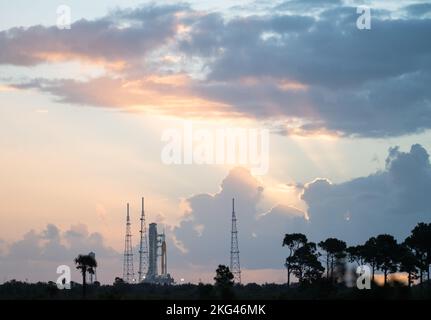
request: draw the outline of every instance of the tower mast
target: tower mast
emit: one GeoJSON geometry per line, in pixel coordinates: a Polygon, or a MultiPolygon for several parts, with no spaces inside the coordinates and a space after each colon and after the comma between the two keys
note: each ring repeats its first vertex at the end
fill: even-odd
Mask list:
{"type": "Polygon", "coordinates": [[[134,279],[133,256],[131,228],[129,209],[129,203],[127,203],[127,212],[126,225],[125,246],[124,250],[123,269],[123,280],[128,283],[133,283],[134,279]]]}
{"type": "Polygon", "coordinates": [[[144,206],[144,197],[142,197],[142,208],[140,222],[141,220],[140,231],[140,238],[139,261],[139,269],[138,273],[139,277],[139,282],[143,281],[145,278],[146,274],[148,270],[148,259],[149,261],[148,252],[148,243],[146,225],[144,206]]]}
{"type": "Polygon", "coordinates": [[[235,211],[235,201],[233,197],[232,202],[232,218],[231,237],[231,241],[230,270],[234,276],[234,282],[240,284],[241,282],[241,273],[240,266],[239,251],[238,240],[237,221],[235,211]]]}

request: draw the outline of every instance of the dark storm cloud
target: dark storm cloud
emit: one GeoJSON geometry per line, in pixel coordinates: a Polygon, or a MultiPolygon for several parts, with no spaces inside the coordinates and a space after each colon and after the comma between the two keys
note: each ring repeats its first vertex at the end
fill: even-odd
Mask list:
{"type": "Polygon", "coordinates": [[[277,268],[282,266],[285,252],[281,246],[283,234],[293,232],[302,232],[315,242],[330,237],[338,237],[352,244],[360,243],[380,233],[391,233],[402,241],[418,222],[431,222],[431,199],[428,194],[431,189],[431,166],[428,153],[421,145],[413,145],[408,153],[395,148],[390,149],[385,169],[374,174],[334,185],[325,179],[318,179],[304,186],[302,198],[309,207],[308,212],[309,220],[298,210],[287,205],[278,205],[265,214],[261,215],[255,207],[264,195],[264,191],[249,173],[243,169],[234,169],[223,182],[219,193],[214,195],[200,194],[188,199],[192,211],[174,232],[177,239],[189,250],[183,255],[176,250],[173,254],[176,263],[185,262],[192,264],[212,266],[222,262],[228,263],[229,252],[231,199],[233,195],[237,200],[236,211],[238,219],[239,243],[243,266],[247,268],[277,268]]]}

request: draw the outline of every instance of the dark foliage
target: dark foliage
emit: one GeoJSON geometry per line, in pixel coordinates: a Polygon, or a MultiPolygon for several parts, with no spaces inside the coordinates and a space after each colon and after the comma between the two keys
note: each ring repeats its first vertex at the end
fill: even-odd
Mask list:
{"type": "MultiPolygon", "coordinates": [[[[227,266],[219,265],[216,272],[214,285],[208,284],[157,285],[149,284],[129,284],[117,277],[112,285],[90,284],[86,283],[86,273],[93,273],[98,263],[90,256],[80,255],[74,260],[83,277],[83,285],[72,282],[70,290],[59,290],[54,282],[42,283],[28,283],[12,280],[0,285],[0,299],[80,299],[84,296],[88,299],[193,299],[314,299],[431,299],[431,282],[423,277],[430,278],[431,250],[431,224],[419,223],[403,243],[399,244],[391,235],[383,234],[369,239],[362,245],[349,247],[341,240],[330,238],[319,243],[320,253],[315,243],[308,241],[304,234],[285,234],[283,244],[289,250],[285,265],[288,271],[288,284],[266,284],[260,285],[253,283],[242,285],[233,283],[233,275],[227,266]],[[357,265],[368,264],[372,270],[372,285],[370,290],[360,290],[346,283],[346,258],[357,265]],[[395,281],[391,281],[388,275],[396,271],[406,272],[408,276],[408,285],[395,281]],[[384,277],[384,286],[375,285],[374,276],[376,271],[381,271],[384,277]],[[326,261],[326,277],[322,277],[325,270],[319,259],[326,261]],[[294,275],[299,282],[290,283],[290,275],[294,275]],[[420,279],[419,284],[413,285],[415,279],[420,279]],[[343,279],[343,281],[334,281],[334,279],[343,279]]],[[[355,280],[354,270],[349,278],[355,280]]]]}

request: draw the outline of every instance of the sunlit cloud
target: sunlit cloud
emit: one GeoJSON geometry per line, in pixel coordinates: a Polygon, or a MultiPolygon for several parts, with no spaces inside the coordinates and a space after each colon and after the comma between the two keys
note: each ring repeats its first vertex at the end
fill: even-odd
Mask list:
{"type": "MultiPolygon", "coordinates": [[[[429,66],[424,62],[430,55],[431,49],[422,39],[427,36],[430,20],[425,18],[417,19],[417,10],[401,10],[408,13],[403,19],[378,15],[372,20],[376,27],[368,37],[362,37],[355,27],[356,15],[350,4],[340,2],[338,6],[325,2],[319,3],[316,13],[306,16],[299,12],[310,9],[310,4],[293,1],[274,7],[281,14],[275,15],[269,10],[261,15],[249,15],[230,17],[222,12],[209,12],[196,10],[187,5],[146,5],[133,9],[116,9],[100,19],[76,21],[67,33],[62,33],[55,27],[14,28],[0,32],[0,42],[4,49],[0,55],[0,64],[31,67],[42,64],[55,64],[75,61],[106,71],[102,77],[94,77],[80,83],[76,78],[53,79],[48,83],[31,86],[21,79],[10,79],[7,84],[26,89],[33,88],[53,94],[58,102],[120,109],[128,111],[158,112],[167,116],[188,117],[248,118],[263,121],[277,120],[286,124],[281,134],[296,136],[310,136],[324,140],[340,136],[394,136],[423,131],[429,128],[428,114],[430,97],[426,86],[431,76],[429,66]],[[399,38],[405,40],[404,52],[396,52],[394,59],[386,59],[389,50],[399,38]],[[312,39],[325,39],[335,45],[326,47],[312,39]],[[404,114],[402,108],[410,108],[411,112],[404,114]]],[[[29,82],[43,82],[43,79],[34,79],[29,82]]]]}
{"type": "Polygon", "coordinates": [[[6,85],[0,85],[0,92],[9,92],[17,90],[15,87],[6,85]]]}
{"type": "Polygon", "coordinates": [[[47,63],[58,63],[63,62],[78,61],[83,64],[92,67],[101,67],[109,71],[119,72],[125,69],[127,65],[127,61],[119,60],[116,61],[99,58],[94,58],[87,56],[78,54],[71,52],[70,53],[64,52],[39,52],[34,54],[34,57],[38,60],[43,61],[47,63]]]}

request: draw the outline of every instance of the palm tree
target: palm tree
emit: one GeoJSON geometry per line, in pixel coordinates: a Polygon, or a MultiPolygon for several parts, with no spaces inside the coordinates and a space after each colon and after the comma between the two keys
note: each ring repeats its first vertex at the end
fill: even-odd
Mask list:
{"type": "Polygon", "coordinates": [[[95,274],[95,268],[97,267],[97,263],[94,257],[90,255],[78,255],[78,257],[74,259],[76,266],[76,268],[80,270],[82,275],[83,295],[84,300],[86,296],[86,287],[87,285],[86,280],[86,276],[87,272],[91,274],[95,274]]]}

